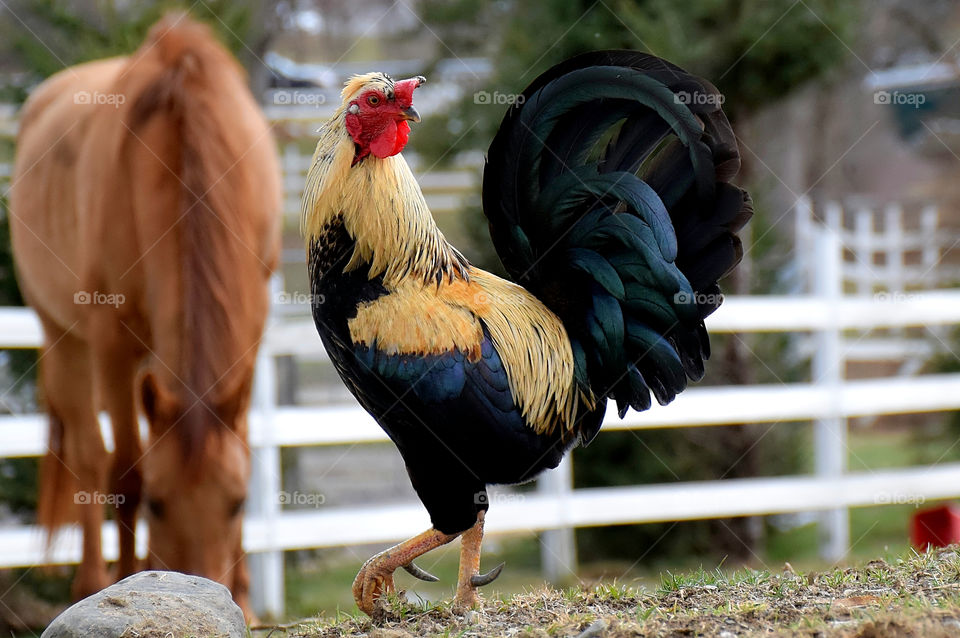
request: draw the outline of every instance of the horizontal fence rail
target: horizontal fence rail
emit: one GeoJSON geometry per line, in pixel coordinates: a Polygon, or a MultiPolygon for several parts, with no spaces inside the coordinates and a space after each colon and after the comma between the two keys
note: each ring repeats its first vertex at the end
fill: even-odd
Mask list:
{"type": "MultiPolygon", "coordinates": [[[[954,324],[960,322],[960,288],[884,295],[848,296],[836,303],[811,295],[751,295],[726,297],[718,310],[705,321],[710,333],[755,332],[798,332],[830,329],[862,329],[954,324]]],[[[271,325],[264,336],[263,346],[273,354],[326,355],[311,319],[299,319],[271,325]]],[[[43,341],[38,319],[30,308],[0,308],[0,348],[38,348],[43,341]]],[[[310,310],[304,304],[299,312],[306,313],[310,310]]],[[[284,313],[294,314],[287,308],[284,313]]]]}
{"type": "MultiPolygon", "coordinates": [[[[615,406],[609,405],[603,431],[614,431],[811,420],[837,412],[843,417],[930,412],[960,409],[960,372],[911,378],[878,379],[846,381],[836,391],[800,383],[737,387],[689,388],[665,408],[655,404],[646,412],[629,412],[622,420],[617,417],[615,406]]],[[[275,409],[268,422],[256,411],[250,415],[250,443],[253,448],[272,446],[291,447],[390,442],[388,438],[370,415],[358,406],[350,404],[321,407],[280,407],[275,409]]],[[[0,457],[30,457],[42,455],[46,449],[46,417],[42,415],[0,416],[0,457]]],[[[101,430],[110,449],[111,433],[106,415],[101,415],[101,430]]]]}
{"type": "MultiPolygon", "coordinates": [[[[812,476],[735,479],[720,481],[694,481],[652,486],[577,489],[566,496],[562,508],[553,497],[534,492],[498,496],[496,489],[490,492],[491,507],[485,523],[485,532],[499,534],[543,531],[565,526],[580,527],[756,515],[784,512],[815,511],[840,505],[853,507],[901,503],[913,503],[956,496],[960,487],[960,463],[930,467],[850,473],[836,480],[812,476]]],[[[431,523],[420,503],[358,507],[333,507],[320,511],[288,511],[271,523],[254,517],[244,523],[244,546],[251,553],[373,543],[387,543],[419,533],[431,523]]],[[[48,554],[43,547],[43,530],[34,526],[24,526],[0,531],[0,568],[47,563],[74,563],[79,559],[80,535],[76,527],[60,533],[48,554]]],[[[103,527],[105,559],[117,559],[117,535],[115,526],[107,522],[103,527]]],[[[142,524],[138,532],[139,553],[146,552],[145,528],[142,524]]]]}

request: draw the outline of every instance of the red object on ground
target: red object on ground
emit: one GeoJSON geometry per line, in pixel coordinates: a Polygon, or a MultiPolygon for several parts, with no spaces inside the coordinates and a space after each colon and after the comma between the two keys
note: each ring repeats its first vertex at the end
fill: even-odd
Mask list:
{"type": "Polygon", "coordinates": [[[913,514],[911,521],[911,542],[917,549],[924,550],[929,546],[943,547],[950,544],[960,542],[960,509],[951,504],[919,511],[913,514]]]}

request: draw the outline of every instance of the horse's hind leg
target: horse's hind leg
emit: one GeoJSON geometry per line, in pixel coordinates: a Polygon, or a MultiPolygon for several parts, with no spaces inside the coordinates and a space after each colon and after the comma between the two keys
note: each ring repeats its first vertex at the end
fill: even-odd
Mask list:
{"type": "Polygon", "coordinates": [[[115,447],[109,478],[111,491],[114,496],[119,538],[119,558],[117,568],[117,580],[138,571],[136,553],[136,522],[142,487],[140,461],[143,453],[137,418],[137,410],[134,398],[134,384],[139,357],[143,349],[125,326],[108,313],[116,314],[113,308],[108,307],[91,318],[89,325],[96,381],[104,407],[109,412],[115,447]]]}
{"type": "Polygon", "coordinates": [[[102,553],[101,529],[104,520],[102,498],[106,475],[107,454],[96,417],[89,352],[85,343],[71,334],[57,333],[47,330],[48,345],[44,350],[41,361],[41,376],[45,398],[55,425],[63,428],[60,440],[59,459],[79,490],[70,495],[58,494],[59,507],[73,507],[70,501],[78,505],[83,534],[82,559],[71,589],[76,598],[82,598],[98,591],[109,584],[102,553]]]}

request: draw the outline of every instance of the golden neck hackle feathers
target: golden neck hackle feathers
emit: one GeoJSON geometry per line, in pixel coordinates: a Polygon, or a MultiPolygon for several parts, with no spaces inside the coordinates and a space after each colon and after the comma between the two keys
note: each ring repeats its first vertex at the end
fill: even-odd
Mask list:
{"type": "Polygon", "coordinates": [[[385,89],[393,84],[384,74],[372,73],[351,78],[342,91],[342,103],[333,116],[320,130],[320,136],[307,178],[301,209],[301,230],[308,241],[316,237],[328,223],[341,219],[347,232],[355,241],[355,251],[344,271],[351,271],[365,263],[370,263],[368,277],[373,278],[382,274],[386,287],[395,287],[409,277],[436,282],[467,277],[468,264],[465,258],[449,244],[436,225],[417,182],[401,154],[385,158],[368,156],[354,166],[355,145],[346,128],[344,118],[347,104],[361,91],[371,88],[385,89]]]}

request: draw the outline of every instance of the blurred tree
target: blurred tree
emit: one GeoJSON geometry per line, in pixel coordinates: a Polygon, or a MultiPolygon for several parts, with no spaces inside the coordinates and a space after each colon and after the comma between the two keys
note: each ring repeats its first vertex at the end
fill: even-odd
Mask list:
{"type": "Polygon", "coordinates": [[[0,14],[0,55],[40,80],[70,65],[96,59],[131,53],[140,45],[149,27],[167,11],[186,10],[196,19],[206,22],[248,70],[256,94],[265,86],[269,71],[261,61],[273,36],[280,28],[285,12],[293,9],[285,0],[210,0],[192,3],[181,0],[164,0],[130,3],[117,0],[98,0],[94,2],[79,0],[8,0],[5,15],[0,14]]]}
{"type": "MultiPolygon", "coordinates": [[[[770,2],[766,0],[693,0],[681,3],[668,0],[543,0],[537,2],[508,0],[492,3],[481,0],[421,0],[421,13],[429,29],[423,36],[434,34],[443,44],[438,49],[440,56],[449,56],[451,49],[459,56],[487,55],[493,63],[493,74],[487,84],[502,94],[518,93],[540,73],[561,60],[589,50],[619,48],[645,50],[712,80],[727,98],[724,108],[732,120],[789,93],[792,89],[838,66],[847,56],[860,10],[860,3],[837,0],[807,0],[801,3],[770,2]]],[[[412,138],[418,150],[439,157],[447,148],[442,143],[459,135],[441,130],[453,121],[453,128],[467,129],[461,123],[475,124],[458,143],[458,148],[486,149],[506,108],[504,103],[478,103],[470,94],[445,118],[437,118],[433,129],[441,131],[439,143],[434,135],[422,134],[412,138]]]]}
{"type": "MultiPolygon", "coordinates": [[[[428,21],[422,37],[439,37],[441,57],[485,55],[492,60],[493,75],[443,116],[429,118],[412,138],[413,147],[432,161],[450,161],[454,155],[448,151],[455,141],[457,150],[486,149],[508,105],[502,100],[477,100],[478,91],[505,96],[518,93],[540,73],[563,59],[589,50],[623,48],[649,51],[713,81],[726,97],[724,108],[733,123],[806,82],[823,76],[846,61],[862,6],[842,0],[806,0],[798,4],[763,0],[604,0],[543,0],[539,1],[421,0],[421,15],[428,21]]],[[[800,428],[757,426],[730,427],[606,434],[573,455],[577,487],[750,476],[796,471],[801,463],[796,443],[800,428]]],[[[666,551],[701,552],[749,560],[757,545],[760,526],[742,519],[588,530],[578,532],[579,548],[584,558],[635,557],[659,541],[666,551]]],[[[802,370],[784,363],[785,339],[779,336],[758,338],[726,335],[713,338],[715,355],[706,383],[747,383],[799,379],[802,370]],[[754,357],[767,363],[757,366],[754,357]]],[[[745,237],[747,257],[725,289],[736,293],[773,292],[779,283],[774,276],[787,253],[776,246],[783,239],[769,229],[773,220],[765,219],[761,200],[751,229],[757,242],[745,237]]],[[[465,212],[478,237],[470,258],[487,267],[498,268],[477,198],[465,212]]],[[[752,178],[747,160],[739,181],[751,186],[756,199],[763,192],[762,185],[752,178]]]]}
{"type": "Polygon", "coordinates": [[[15,280],[12,257],[12,251],[10,243],[10,231],[6,196],[0,195],[0,306],[23,306],[23,300],[15,280]]]}

